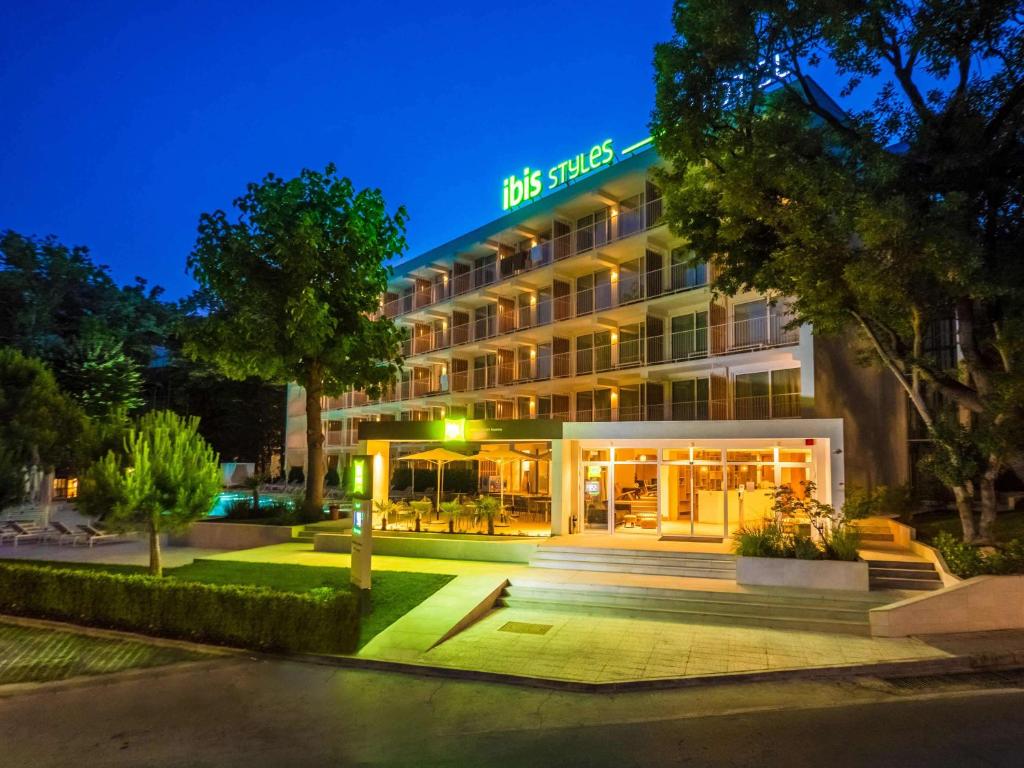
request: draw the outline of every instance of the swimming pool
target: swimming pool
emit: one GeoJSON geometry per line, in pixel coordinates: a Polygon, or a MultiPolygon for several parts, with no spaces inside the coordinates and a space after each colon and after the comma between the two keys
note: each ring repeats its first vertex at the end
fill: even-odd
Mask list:
{"type": "MultiPolygon", "coordinates": [[[[234,502],[240,500],[248,500],[251,502],[252,493],[243,491],[223,491],[219,495],[207,517],[210,518],[217,518],[226,517],[228,507],[234,502]]],[[[279,503],[283,500],[291,504],[291,500],[278,495],[273,495],[261,494],[259,502],[261,507],[274,503],[279,503]]]]}

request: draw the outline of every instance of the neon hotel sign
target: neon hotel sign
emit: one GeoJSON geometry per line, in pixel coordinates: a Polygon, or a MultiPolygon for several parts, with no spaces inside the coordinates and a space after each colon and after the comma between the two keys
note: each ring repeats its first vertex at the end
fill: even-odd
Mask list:
{"type": "MultiPolygon", "coordinates": [[[[548,191],[574,180],[613,162],[615,155],[611,138],[593,146],[589,151],[580,153],[551,167],[546,176],[548,191]]],[[[508,210],[537,198],[546,190],[542,180],[542,171],[525,167],[521,176],[511,175],[503,180],[503,209],[508,210]]]]}

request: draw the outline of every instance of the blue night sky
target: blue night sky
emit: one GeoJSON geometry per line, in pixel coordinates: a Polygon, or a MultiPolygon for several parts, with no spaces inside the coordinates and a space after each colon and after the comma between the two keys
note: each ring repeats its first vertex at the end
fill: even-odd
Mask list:
{"type": "Polygon", "coordinates": [[[644,137],[653,100],[652,46],[670,35],[671,0],[619,2],[398,2],[262,3],[138,2],[51,3],[8,3],[0,18],[0,105],[0,228],[38,235],[54,234],[66,244],[83,244],[124,283],[138,274],[167,288],[170,297],[186,295],[193,287],[184,267],[200,212],[229,207],[246,185],[270,171],[287,176],[334,161],[358,186],[380,186],[390,204],[408,207],[410,254],[421,252],[501,214],[501,179],[527,165],[546,167],[611,136],[620,148],[644,137]]]}

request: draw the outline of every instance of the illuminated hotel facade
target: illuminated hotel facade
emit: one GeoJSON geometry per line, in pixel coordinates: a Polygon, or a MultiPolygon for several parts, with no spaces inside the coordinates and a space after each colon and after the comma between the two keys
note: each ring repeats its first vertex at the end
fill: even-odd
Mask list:
{"type": "MultiPolygon", "coordinates": [[[[709,266],[691,264],[685,239],[666,226],[662,194],[651,171],[663,162],[647,141],[617,153],[610,139],[543,173],[529,170],[505,180],[497,197],[509,210],[495,221],[397,265],[380,311],[408,330],[401,378],[377,401],[357,391],[324,400],[325,454],[330,465],[344,464],[355,453],[376,453],[388,478],[402,465],[401,456],[439,444],[467,454],[496,447],[520,453],[519,461],[479,462],[481,487],[508,493],[518,526],[533,533],[630,533],[687,538],[725,538],[738,526],[764,517],[774,486],[814,481],[820,499],[841,505],[846,484],[905,483],[908,473],[905,401],[882,374],[857,365],[845,340],[817,340],[809,325],[794,326],[785,301],[747,292],[729,297],[713,294],[709,266]],[[461,443],[445,442],[444,424],[465,419],[461,443]]],[[[301,389],[289,388],[286,462],[292,467],[305,464],[305,419],[301,389]]],[[[416,495],[430,472],[410,466],[422,478],[407,495],[416,495]]],[[[389,482],[381,484],[385,496],[404,490],[389,482]]]]}

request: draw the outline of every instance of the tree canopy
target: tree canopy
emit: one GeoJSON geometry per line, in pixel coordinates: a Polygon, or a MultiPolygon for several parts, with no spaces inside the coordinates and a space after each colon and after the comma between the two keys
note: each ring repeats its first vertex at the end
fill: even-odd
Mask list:
{"type": "Polygon", "coordinates": [[[22,467],[35,467],[44,472],[73,465],[81,456],[82,444],[87,432],[88,423],[80,408],[59,389],[52,373],[42,361],[24,356],[16,350],[0,347],[0,447],[9,453],[9,460],[22,467]]]}
{"type": "Polygon", "coordinates": [[[238,215],[232,220],[223,210],[201,215],[197,240],[188,265],[199,286],[202,305],[188,323],[186,350],[196,358],[209,361],[230,378],[254,377],[277,383],[297,382],[306,389],[308,461],[306,507],[309,516],[320,515],[324,476],[319,398],[339,394],[352,386],[376,393],[399,372],[401,332],[390,320],[377,316],[390,272],[388,262],[406,250],[404,208],[389,213],[380,190],[366,189],[357,192],[349,179],[339,176],[330,164],[323,173],[306,169],[290,181],[270,174],[234,202],[238,215]]]}
{"type": "Polygon", "coordinates": [[[744,286],[792,298],[795,315],[824,334],[855,326],[867,351],[899,380],[936,447],[931,466],[956,494],[967,540],[976,538],[970,500],[979,487],[983,504],[980,538],[987,541],[995,513],[994,482],[1002,468],[1022,465],[1020,352],[1024,339],[1024,266],[1019,258],[1024,232],[1021,210],[1024,176],[1024,28],[1017,3],[952,4],[938,0],[915,2],[692,0],[675,3],[675,37],[655,49],[657,101],[651,127],[659,150],[671,165],[662,175],[669,225],[688,238],[695,258],[713,263],[716,289],[731,293],[744,286]],[[845,78],[844,95],[870,93],[863,111],[844,113],[809,75],[824,65],[845,78]]]}

